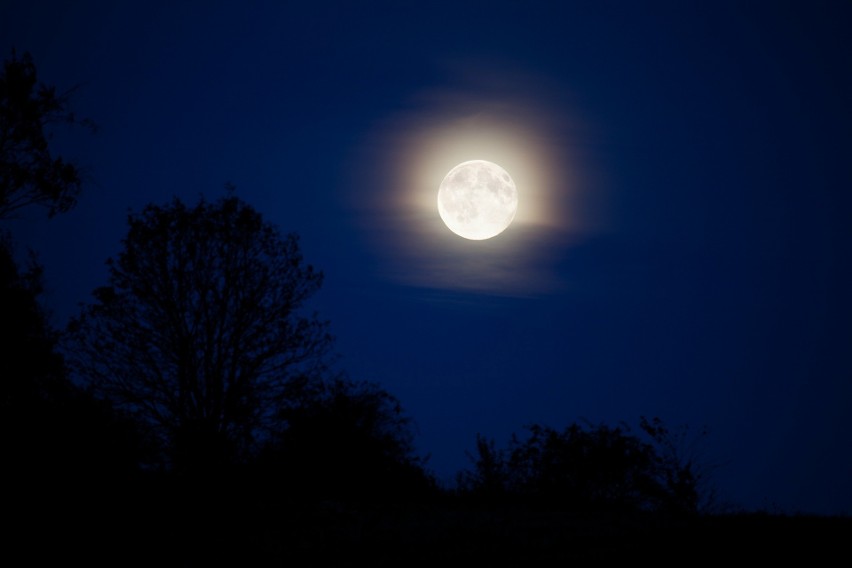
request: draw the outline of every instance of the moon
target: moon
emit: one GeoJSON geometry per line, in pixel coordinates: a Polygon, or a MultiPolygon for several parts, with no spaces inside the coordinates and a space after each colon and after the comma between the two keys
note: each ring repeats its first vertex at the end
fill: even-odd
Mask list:
{"type": "Polygon", "coordinates": [[[472,160],[458,164],[447,173],[440,185],[437,200],[438,211],[443,221],[452,232],[464,238],[472,240],[483,240],[491,238],[503,232],[512,222],[516,214],[518,203],[518,193],[515,183],[509,174],[497,164],[483,160],[472,160]]]}

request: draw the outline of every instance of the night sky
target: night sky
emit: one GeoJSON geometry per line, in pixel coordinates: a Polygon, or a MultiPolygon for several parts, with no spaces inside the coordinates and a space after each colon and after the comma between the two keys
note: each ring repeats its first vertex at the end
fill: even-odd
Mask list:
{"type": "Polygon", "coordinates": [[[417,452],[430,455],[428,468],[448,483],[469,461],[478,431],[502,443],[533,421],[560,429],[575,421],[637,424],[641,415],[710,430],[702,455],[719,466],[713,476],[721,501],[737,508],[852,515],[852,5],[848,2],[401,2],[75,2],[5,1],[0,4],[0,48],[31,53],[42,81],[73,92],[73,109],[100,126],[94,135],[81,128],[56,130],[55,151],[80,163],[89,177],[76,209],[49,220],[36,208],[9,224],[20,246],[34,248],[45,266],[46,304],[60,328],[107,278],[106,259],[120,250],[128,212],[178,197],[189,203],[225,196],[225,184],[284,231],[298,232],[306,261],[325,272],[325,284],[310,306],[331,322],[341,369],[356,379],[376,381],[396,396],[417,425],[417,452]],[[448,231],[435,206],[438,184],[454,164],[473,159],[493,160],[513,175],[521,200],[514,224],[490,241],[467,241],[448,231]]]}

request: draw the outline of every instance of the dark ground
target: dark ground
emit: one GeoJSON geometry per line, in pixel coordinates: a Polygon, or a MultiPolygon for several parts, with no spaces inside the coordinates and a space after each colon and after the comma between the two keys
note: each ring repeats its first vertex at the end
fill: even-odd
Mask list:
{"type": "Polygon", "coordinates": [[[91,499],[85,492],[48,501],[33,496],[32,506],[7,509],[12,521],[4,533],[6,555],[17,560],[14,565],[42,565],[76,559],[91,565],[136,565],[201,566],[231,564],[241,566],[368,566],[516,565],[551,566],[578,563],[583,566],[611,559],[683,565],[709,561],[731,563],[805,562],[812,566],[842,563],[852,539],[852,518],[752,513],[679,517],[657,514],[592,512],[588,513],[548,512],[523,509],[473,507],[453,498],[438,498],[413,504],[343,504],[334,501],[300,502],[260,496],[235,498],[209,491],[160,492],[151,488],[131,493],[119,489],[91,499]]]}

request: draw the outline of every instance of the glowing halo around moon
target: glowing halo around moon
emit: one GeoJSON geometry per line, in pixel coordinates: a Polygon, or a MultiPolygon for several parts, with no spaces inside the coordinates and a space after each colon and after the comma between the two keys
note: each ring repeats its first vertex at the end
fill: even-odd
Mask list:
{"type": "Polygon", "coordinates": [[[345,180],[340,183],[358,229],[375,260],[375,270],[389,281],[416,288],[427,294],[438,290],[485,293],[490,295],[526,297],[563,291],[572,277],[565,269],[571,258],[569,252],[608,226],[607,207],[609,189],[594,150],[602,132],[570,106],[571,94],[527,73],[463,62],[450,69],[448,84],[413,92],[405,105],[373,123],[346,160],[345,180]],[[441,186],[452,179],[450,172],[470,161],[487,160],[505,170],[515,186],[518,200],[511,213],[484,232],[466,233],[467,222],[453,226],[453,203],[442,203],[441,186]]]}
{"type": "Polygon", "coordinates": [[[440,185],[437,198],[437,208],[442,219],[450,230],[461,237],[471,240],[482,240],[489,239],[501,233],[510,225],[516,214],[518,205],[518,192],[514,181],[505,169],[494,163],[484,160],[470,160],[457,165],[445,176],[440,185]]]}

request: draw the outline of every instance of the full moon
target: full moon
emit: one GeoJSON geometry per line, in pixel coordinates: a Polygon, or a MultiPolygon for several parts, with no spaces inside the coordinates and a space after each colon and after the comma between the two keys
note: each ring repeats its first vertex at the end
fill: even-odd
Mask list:
{"type": "Polygon", "coordinates": [[[461,237],[472,240],[482,240],[492,238],[505,230],[511,223],[517,211],[518,197],[516,186],[510,175],[499,165],[483,160],[472,160],[459,164],[449,171],[440,184],[437,200],[438,211],[442,219],[449,229],[461,237]]]}

